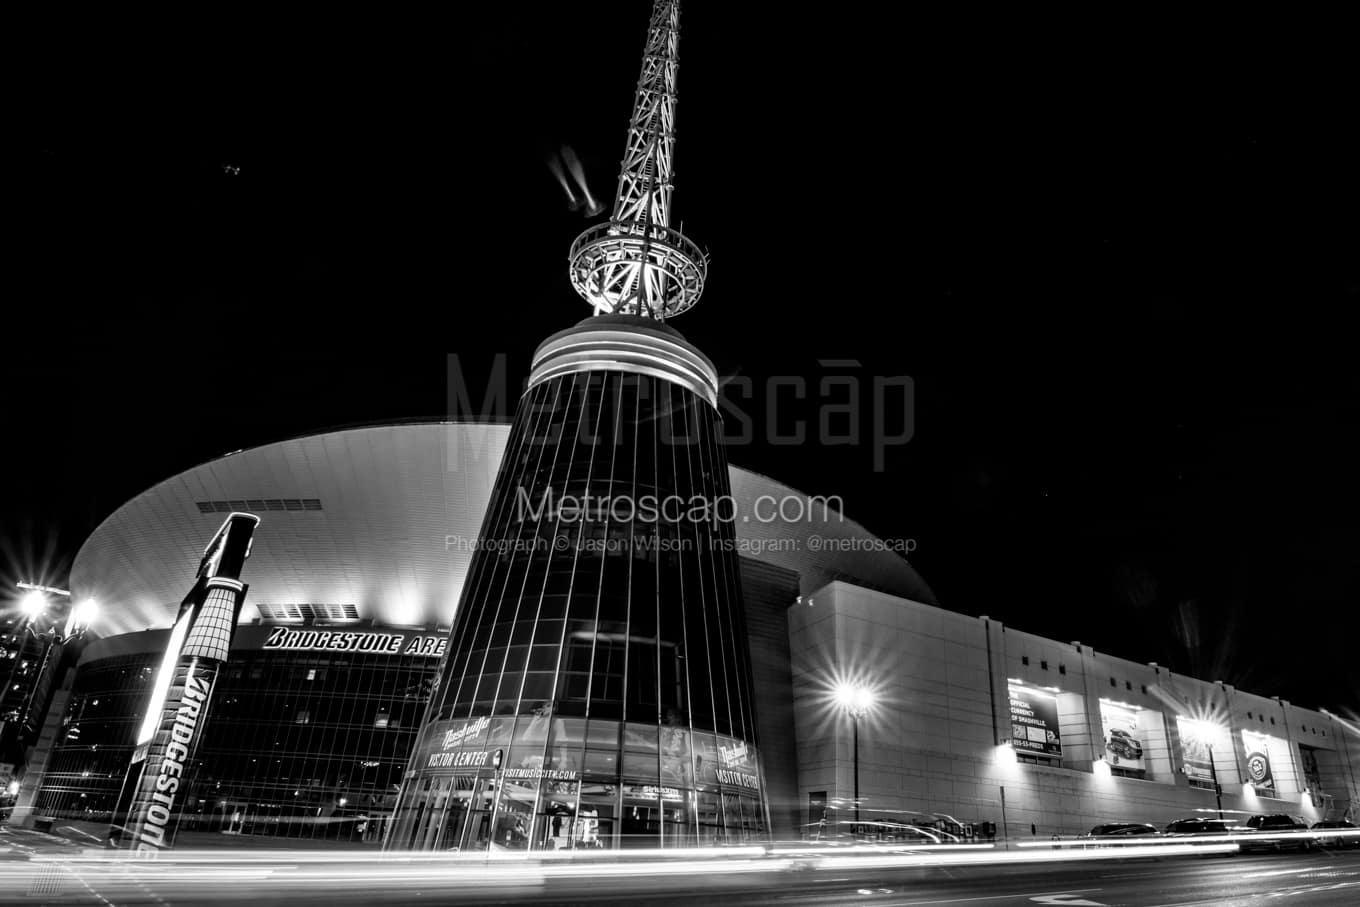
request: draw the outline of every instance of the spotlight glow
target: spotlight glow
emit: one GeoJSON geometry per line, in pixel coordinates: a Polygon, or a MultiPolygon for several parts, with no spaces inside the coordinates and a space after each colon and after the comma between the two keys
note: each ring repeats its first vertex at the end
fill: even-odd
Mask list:
{"type": "Polygon", "coordinates": [[[88,598],[75,607],[73,614],[73,623],[78,626],[88,626],[95,619],[98,614],[99,608],[97,602],[92,598],[88,598]]]}
{"type": "Polygon", "coordinates": [[[79,604],[72,607],[69,612],[64,631],[64,635],[69,638],[77,631],[89,626],[98,615],[98,603],[92,598],[88,598],[79,604]]]}
{"type": "Polygon", "coordinates": [[[24,595],[20,602],[20,610],[28,620],[33,620],[44,612],[47,606],[47,599],[42,592],[34,590],[24,595]]]}
{"type": "Polygon", "coordinates": [[[862,717],[872,708],[875,698],[873,691],[866,686],[860,684],[838,683],[833,691],[833,697],[837,706],[855,717],[862,717]]]}

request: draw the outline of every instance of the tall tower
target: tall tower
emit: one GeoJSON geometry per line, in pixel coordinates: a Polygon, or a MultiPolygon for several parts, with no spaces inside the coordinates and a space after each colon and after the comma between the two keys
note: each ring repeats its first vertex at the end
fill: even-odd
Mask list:
{"type": "Polygon", "coordinates": [[[656,1],[654,5],[611,219],[586,230],[574,241],[569,255],[571,280],[576,289],[599,313],[633,314],[660,320],[684,312],[699,300],[706,275],[706,258],[690,240],[669,225],[672,193],[680,3],[656,1]]]}
{"type": "Polygon", "coordinates": [[[715,367],[664,320],[696,303],[706,267],[698,248],[669,226],[679,3],[656,0],[612,216],[578,237],[569,256],[571,280],[596,314],[540,344],[511,432],[422,731],[417,738],[386,845],[390,849],[546,849],[711,844],[761,839],[769,823],[755,735],[755,715],[727,466],[721,442],[715,367]]]}

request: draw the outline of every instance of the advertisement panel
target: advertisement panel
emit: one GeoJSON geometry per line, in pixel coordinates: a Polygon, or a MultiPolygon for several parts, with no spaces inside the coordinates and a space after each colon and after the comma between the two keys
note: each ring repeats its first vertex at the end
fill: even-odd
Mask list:
{"type": "Polygon", "coordinates": [[[755,753],[746,742],[728,738],[718,737],[718,748],[721,765],[716,771],[716,777],[721,784],[746,788],[752,791],[758,791],[760,786],[756,766],[755,753]]]}
{"type": "Polygon", "coordinates": [[[719,767],[717,738],[711,734],[696,732],[692,734],[696,783],[700,785],[716,785],[718,781],[716,772],[719,767]]]}
{"type": "Polygon", "coordinates": [[[1248,732],[1243,732],[1246,756],[1246,781],[1251,784],[1257,795],[1275,797],[1275,787],[1270,758],[1268,738],[1248,732]]]}
{"type": "Polygon", "coordinates": [[[1145,751],[1138,729],[1138,710],[1101,699],[1100,710],[1104,739],[1105,758],[1110,765],[1129,770],[1146,770],[1145,751]]]}
{"type": "Polygon", "coordinates": [[[685,728],[666,726],[660,728],[660,776],[662,783],[666,783],[689,787],[693,784],[692,760],[690,742],[690,732],[685,728]]]}
{"type": "Polygon", "coordinates": [[[422,733],[422,741],[419,745],[418,764],[423,768],[453,773],[491,767],[495,751],[489,740],[489,732],[492,720],[487,717],[437,721],[430,723],[422,733]]]}
{"type": "Polygon", "coordinates": [[[1178,717],[1178,727],[1185,773],[1191,780],[1208,784],[1213,784],[1212,747],[1221,735],[1218,729],[1203,722],[1178,717]]]}
{"type": "Polygon", "coordinates": [[[227,518],[203,554],[193,588],[185,598],[152,687],[150,698],[114,815],[109,838],[122,847],[145,854],[172,848],[184,802],[192,790],[196,751],[208,719],[213,692],[222,666],[226,663],[247,587],[238,578],[249,554],[258,516],[234,512],[227,518]]]}
{"type": "Polygon", "coordinates": [[[1012,746],[1016,752],[1057,758],[1062,756],[1056,695],[1040,690],[1011,686],[1009,692],[1010,711],[1012,730],[1012,746]]]}

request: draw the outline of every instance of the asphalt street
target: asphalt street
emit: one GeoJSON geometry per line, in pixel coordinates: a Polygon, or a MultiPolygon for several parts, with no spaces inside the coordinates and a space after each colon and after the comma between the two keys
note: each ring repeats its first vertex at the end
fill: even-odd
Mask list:
{"type": "MultiPolygon", "coordinates": [[[[157,861],[133,861],[30,830],[0,828],[0,904],[149,905],[156,907],[210,903],[366,905],[371,904],[747,904],[758,905],[855,904],[867,907],[918,907],[954,904],[1000,907],[1049,904],[1094,907],[1198,907],[1210,905],[1298,904],[1302,907],[1353,907],[1360,902],[1360,850],[1324,850],[1307,853],[1164,856],[1118,859],[1077,854],[1057,862],[985,863],[904,867],[883,864],[892,860],[782,860],[773,868],[761,860],[687,860],[660,865],[626,859],[595,865],[544,866],[531,862],[487,863],[443,858],[387,859],[369,853],[237,852],[227,849],[179,854],[157,861]]],[[[1060,855],[1034,854],[1052,860],[1060,855]]]]}
{"type": "Polygon", "coordinates": [[[1354,907],[1360,903],[1360,853],[1322,852],[1311,854],[1169,858],[1030,866],[986,866],[837,874],[783,887],[742,903],[793,905],[819,903],[860,904],[866,907],[905,907],[958,904],[998,907],[1045,904],[1102,905],[1109,907],[1196,907],[1212,905],[1298,904],[1302,907],[1354,907]]]}

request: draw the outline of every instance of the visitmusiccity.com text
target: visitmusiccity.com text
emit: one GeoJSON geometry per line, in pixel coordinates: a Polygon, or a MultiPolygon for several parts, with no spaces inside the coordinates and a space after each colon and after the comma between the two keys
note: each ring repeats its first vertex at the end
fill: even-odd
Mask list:
{"type": "Polygon", "coordinates": [[[834,537],[811,535],[798,538],[735,538],[705,537],[701,539],[653,535],[595,536],[563,533],[555,535],[510,539],[483,538],[450,534],[445,537],[445,551],[467,553],[484,551],[503,556],[539,553],[563,553],[647,556],[652,554],[689,553],[705,550],[714,552],[730,550],[745,556],[758,556],[781,552],[823,552],[840,554],[855,552],[886,552],[906,556],[918,550],[916,539],[881,539],[869,537],[834,537]]]}

